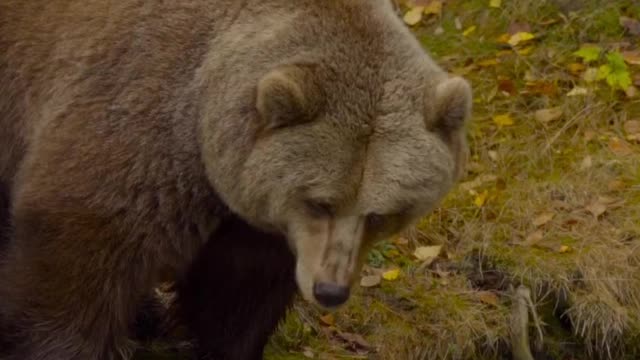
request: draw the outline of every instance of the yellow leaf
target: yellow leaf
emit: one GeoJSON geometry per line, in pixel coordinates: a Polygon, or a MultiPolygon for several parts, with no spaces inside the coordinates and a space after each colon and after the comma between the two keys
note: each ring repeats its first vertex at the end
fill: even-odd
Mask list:
{"type": "Polygon", "coordinates": [[[476,26],[474,25],[473,25],[464,30],[465,31],[461,34],[466,37],[467,36],[474,32],[476,30],[476,26]]]}
{"type": "Polygon", "coordinates": [[[492,59],[488,59],[479,61],[476,63],[478,66],[485,67],[498,65],[498,59],[494,58],[490,58],[492,59]]]}
{"type": "Polygon", "coordinates": [[[518,54],[522,56],[524,56],[528,55],[533,51],[534,47],[535,46],[529,46],[527,47],[517,51],[518,54]]]}
{"type": "Polygon", "coordinates": [[[416,6],[408,11],[404,16],[403,19],[405,23],[411,26],[418,24],[422,19],[422,15],[424,10],[424,6],[416,6]]]}
{"type": "Polygon", "coordinates": [[[389,281],[393,281],[397,279],[398,278],[400,273],[400,269],[392,269],[394,270],[389,270],[383,273],[382,276],[385,280],[389,281]]]}
{"type": "Polygon", "coordinates": [[[570,251],[572,249],[569,246],[565,245],[561,245],[558,250],[559,253],[565,253],[570,251]]]}
{"type": "Polygon", "coordinates": [[[501,34],[497,39],[497,42],[502,43],[508,43],[511,36],[509,33],[503,33],[505,34],[501,34]]]}
{"type": "Polygon", "coordinates": [[[335,324],[335,319],[333,315],[334,314],[329,313],[325,315],[320,317],[320,320],[324,325],[331,326],[335,324]]]}
{"type": "Polygon", "coordinates": [[[429,15],[440,15],[442,12],[442,1],[433,1],[424,7],[424,14],[429,15]]]}
{"type": "Polygon", "coordinates": [[[501,0],[490,0],[489,5],[490,7],[495,8],[500,8],[501,6],[501,0]]]}
{"type": "Polygon", "coordinates": [[[483,192],[476,195],[474,200],[474,204],[478,207],[482,207],[486,202],[488,196],[488,192],[489,191],[485,190],[483,192]]]}
{"type": "Polygon", "coordinates": [[[581,63],[570,63],[567,67],[568,69],[572,74],[577,75],[579,74],[586,69],[585,65],[581,63]]]}
{"type": "Polygon", "coordinates": [[[516,46],[521,43],[534,39],[535,37],[532,33],[526,32],[517,32],[509,38],[508,43],[512,46],[516,46]]]}
{"type": "Polygon", "coordinates": [[[508,114],[504,114],[500,115],[497,115],[493,116],[493,120],[497,125],[501,127],[504,126],[510,126],[514,124],[514,121],[512,117],[508,114]]]}

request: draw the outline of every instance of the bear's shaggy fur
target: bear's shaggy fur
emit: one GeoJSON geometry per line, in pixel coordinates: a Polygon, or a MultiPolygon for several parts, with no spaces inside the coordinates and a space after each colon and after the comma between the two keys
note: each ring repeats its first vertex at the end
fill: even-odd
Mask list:
{"type": "Polygon", "coordinates": [[[332,308],[345,302],[368,248],[375,242],[398,232],[434,208],[458,178],[467,152],[464,127],[471,110],[471,89],[464,79],[450,77],[431,60],[385,0],[196,0],[192,1],[0,0],[0,182],[10,191],[10,240],[0,264],[0,328],[12,328],[13,353],[7,359],[34,360],[127,359],[135,348],[129,334],[140,304],[160,281],[175,280],[180,284],[180,313],[198,334],[208,333],[204,352],[237,359],[259,358],[267,335],[291,296],[290,270],[304,299],[332,308]],[[210,275],[223,265],[233,268],[232,282],[217,283],[210,275]],[[264,322],[253,335],[253,322],[228,328],[222,325],[235,318],[245,321],[252,316],[264,322]],[[281,247],[286,242],[294,260],[281,247]],[[252,308],[264,299],[265,308],[252,308]]]}

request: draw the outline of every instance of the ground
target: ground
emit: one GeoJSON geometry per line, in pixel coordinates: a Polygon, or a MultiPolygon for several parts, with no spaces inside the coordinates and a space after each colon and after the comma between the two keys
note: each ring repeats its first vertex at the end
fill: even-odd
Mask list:
{"type": "Polygon", "coordinates": [[[507,359],[536,359],[640,359],[640,123],[640,9],[636,0],[456,0],[399,2],[398,11],[433,57],[450,71],[470,79],[474,89],[474,115],[469,130],[471,159],[466,176],[436,211],[405,234],[381,244],[369,256],[362,283],[346,307],[333,314],[322,313],[299,300],[266,351],[268,360],[303,359],[507,359]]]}

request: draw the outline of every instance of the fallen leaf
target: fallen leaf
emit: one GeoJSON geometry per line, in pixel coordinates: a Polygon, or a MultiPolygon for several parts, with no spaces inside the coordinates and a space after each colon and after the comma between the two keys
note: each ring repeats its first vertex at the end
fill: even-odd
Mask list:
{"type": "Polygon", "coordinates": [[[585,207],[585,209],[589,212],[596,218],[603,214],[607,211],[607,205],[603,203],[596,200],[596,201],[592,202],[585,207]]]}
{"type": "Polygon", "coordinates": [[[457,30],[462,30],[462,24],[459,17],[456,17],[454,20],[454,25],[457,30]]]}
{"type": "Polygon", "coordinates": [[[440,15],[442,12],[442,1],[431,1],[431,2],[424,6],[424,14],[429,15],[440,15]]]}
{"type": "Polygon", "coordinates": [[[499,156],[497,151],[493,150],[489,150],[487,153],[489,157],[492,161],[497,162],[499,160],[499,156]]]}
{"type": "Polygon", "coordinates": [[[491,59],[487,59],[476,62],[477,65],[482,67],[486,67],[498,65],[499,63],[498,59],[494,58],[489,58],[491,59]]]}
{"type": "Polygon", "coordinates": [[[571,248],[569,246],[565,245],[561,245],[558,250],[559,253],[566,253],[571,251],[571,248]]]}
{"type": "Polygon", "coordinates": [[[578,50],[573,53],[576,56],[582,59],[584,63],[588,63],[593,62],[599,59],[602,50],[599,46],[593,45],[584,45],[578,50]]]}
{"type": "Polygon", "coordinates": [[[569,97],[576,96],[583,96],[589,93],[587,89],[582,87],[577,86],[567,93],[568,98],[569,97]]]}
{"type": "Polygon", "coordinates": [[[640,134],[640,120],[628,120],[623,124],[623,128],[626,134],[631,135],[636,134],[640,134]]]}
{"type": "Polygon", "coordinates": [[[533,46],[529,46],[522,49],[518,50],[517,49],[517,53],[521,56],[525,56],[531,54],[535,47],[533,46]]]}
{"type": "Polygon", "coordinates": [[[392,281],[396,280],[399,276],[400,272],[400,269],[393,269],[387,271],[382,274],[382,278],[383,278],[388,281],[392,281]]]}
{"type": "Polygon", "coordinates": [[[511,79],[499,79],[498,82],[498,89],[511,95],[514,95],[518,92],[514,83],[511,79]]]}
{"type": "Polygon", "coordinates": [[[496,40],[498,43],[507,44],[508,44],[509,40],[511,36],[511,34],[509,33],[503,33],[505,34],[501,34],[496,40]]]}
{"type": "Polygon", "coordinates": [[[523,244],[523,245],[527,246],[531,246],[534,245],[542,240],[544,236],[544,234],[542,230],[537,230],[527,235],[523,244]]]}
{"type": "Polygon", "coordinates": [[[489,3],[489,7],[494,8],[500,8],[501,6],[501,0],[490,0],[489,3]]]}
{"type": "Polygon", "coordinates": [[[624,90],[627,97],[627,98],[631,99],[635,98],[638,94],[638,90],[634,85],[630,85],[624,90]]]}
{"type": "Polygon", "coordinates": [[[477,27],[474,24],[463,31],[462,35],[466,37],[475,31],[477,27]]]}
{"type": "Polygon", "coordinates": [[[372,275],[369,275],[361,277],[360,286],[366,288],[374,287],[380,284],[381,282],[381,276],[376,274],[372,275]]]}
{"type": "Polygon", "coordinates": [[[477,293],[477,295],[480,301],[486,304],[497,306],[499,302],[499,300],[497,296],[494,292],[488,291],[481,291],[477,293]]]}
{"type": "Polygon", "coordinates": [[[607,189],[610,191],[617,191],[624,190],[626,187],[626,185],[624,181],[617,179],[610,181],[607,185],[607,189]]]}
{"type": "Polygon", "coordinates": [[[620,139],[616,137],[613,137],[609,140],[608,145],[610,150],[615,154],[619,156],[625,156],[630,155],[634,153],[634,151],[630,144],[625,141],[620,139]]]}
{"type": "Polygon", "coordinates": [[[586,67],[584,64],[580,63],[570,63],[567,67],[570,72],[575,75],[577,75],[583,72],[586,68],[586,67]]]}
{"type": "Polygon", "coordinates": [[[337,333],[337,337],[341,339],[350,345],[351,345],[351,350],[357,350],[358,348],[363,350],[367,350],[371,349],[371,345],[360,335],[351,333],[343,332],[337,333]]]}
{"type": "Polygon", "coordinates": [[[546,224],[547,223],[552,220],[555,216],[555,214],[551,212],[545,212],[541,214],[534,218],[532,222],[535,227],[539,227],[546,224]]]}
{"type": "Polygon", "coordinates": [[[493,116],[493,120],[495,124],[496,124],[500,127],[506,126],[510,126],[514,124],[514,121],[512,117],[508,114],[500,114],[502,115],[497,115],[493,116]]]}
{"type": "Polygon", "coordinates": [[[633,51],[625,51],[621,52],[623,58],[628,64],[633,65],[640,65],[640,50],[637,50],[633,51]]]}
{"type": "Polygon", "coordinates": [[[303,355],[307,358],[315,358],[315,356],[314,352],[310,349],[309,348],[305,348],[303,352],[303,355]]]}
{"type": "Polygon", "coordinates": [[[324,315],[319,318],[322,324],[326,325],[327,326],[333,326],[335,323],[335,319],[333,314],[329,313],[325,315],[324,315]]]}
{"type": "Polygon", "coordinates": [[[593,161],[592,162],[592,157],[588,155],[582,161],[580,165],[580,170],[583,171],[584,171],[592,167],[593,161]]]}
{"type": "Polygon", "coordinates": [[[584,134],[584,140],[587,142],[589,142],[593,140],[597,135],[597,133],[595,131],[591,130],[586,130],[584,134]]]}
{"type": "Polygon", "coordinates": [[[442,249],[442,245],[435,245],[433,246],[425,246],[417,247],[413,254],[417,259],[424,262],[431,261],[437,257],[440,253],[442,249]]]}
{"type": "Polygon", "coordinates": [[[535,80],[533,81],[529,81],[525,84],[527,89],[530,93],[537,94],[541,94],[549,96],[555,96],[558,91],[557,86],[553,82],[545,81],[535,80]]]}
{"type": "Polygon", "coordinates": [[[640,21],[639,21],[635,19],[623,16],[621,16],[619,20],[620,21],[620,25],[630,34],[636,36],[640,36],[640,21]]]}
{"type": "Polygon", "coordinates": [[[593,67],[588,67],[582,75],[582,79],[586,81],[584,82],[590,83],[595,82],[598,78],[598,69],[593,67]]]}
{"type": "Polygon", "coordinates": [[[486,174],[486,173],[478,176],[473,180],[466,182],[460,183],[459,185],[460,189],[464,191],[468,191],[478,187],[485,183],[490,182],[496,181],[497,180],[497,176],[493,174],[486,174]]]}
{"type": "Polygon", "coordinates": [[[422,16],[424,11],[424,7],[422,6],[416,6],[407,11],[404,16],[403,19],[406,24],[412,26],[417,24],[422,20],[422,16]]]}
{"type": "Polygon", "coordinates": [[[485,190],[483,192],[476,195],[474,199],[474,204],[478,207],[482,207],[486,202],[488,196],[488,192],[489,191],[485,190]]]}
{"type": "Polygon", "coordinates": [[[562,107],[552,107],[554,108],[543,109],[537,110],[534,115],[535,119],[540,122],[547,123],[559,119],[563,114],[562,107]]]}
{"type": "Polygon", "coordinates": [[[535,38],[535,37],[532,33],[528,32],[517,32],[510,37],[509,42],[508,40],[509,45],[514,46],[514,47],[524,42],[530,41],[531,40],[535,38]]]}
{"type": "MultiPolygon", "coordinates": [[[[507,32],[508,32],[510,38],[511,36],[521,32],[526,33],[531,33],[531,28],[530,24],[526,23],[518,22],[513,22],[509,24],[507,32]]],[[[506,42],[508,43],[508,38],[506,42]]]]}
{"type": "Polygon", "coordinates": [[[403,237],[395,237],[392,242],[397,245],[402,246],[404,246],[408,245],[409,241],[407,238],[403,237]]]}

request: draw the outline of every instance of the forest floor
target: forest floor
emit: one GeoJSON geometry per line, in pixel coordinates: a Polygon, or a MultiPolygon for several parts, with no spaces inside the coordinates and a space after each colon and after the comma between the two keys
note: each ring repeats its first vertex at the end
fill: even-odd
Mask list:
{"type": "Polygon", "coordinates": [[[266,360],[307,359],[504,359],[516,354],[520,360],[532,353],[536,359],[640,359],[640,90],[640,3],[634,0],[476,0],[418,1],[400,4],[399,12],[432,56],[449,71],[470,79],[474,90],[474,115],[468,131],[472,156],[464,179],[436,210],[408,233],[376,246],[363,272],[364,279],[347,306],[332,314],[323,313],[299,301],[268,346],[266,360]]]}

